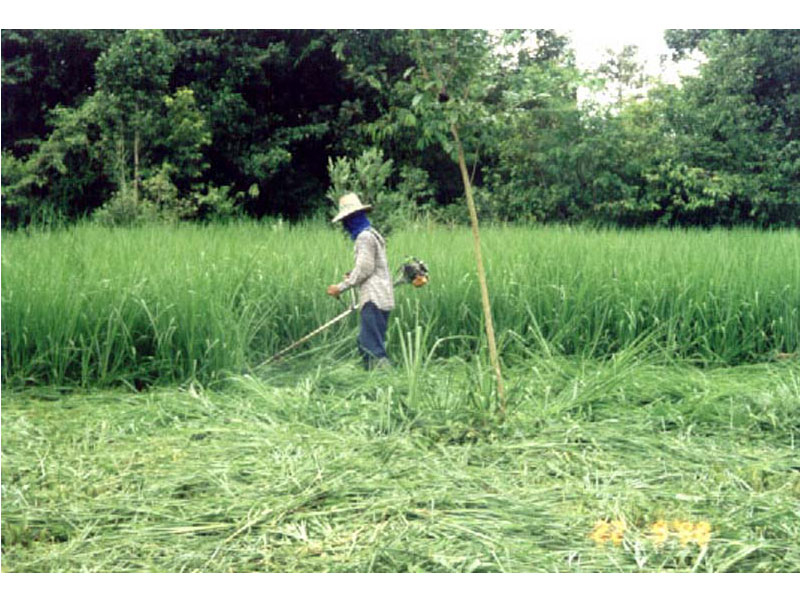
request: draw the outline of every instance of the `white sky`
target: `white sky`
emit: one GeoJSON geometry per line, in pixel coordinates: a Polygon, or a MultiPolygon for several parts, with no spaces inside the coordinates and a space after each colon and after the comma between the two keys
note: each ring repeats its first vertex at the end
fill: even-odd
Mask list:
{"type": "MultiPolygon", "coordinates": [[[[595,27],[579,26],[563,32],[570,36],[578,65],[581,69],[594,70],[606,59],[608,49],[618,53],[626,45],[634,45],[638,47],[637,61],[644,66],[644,71],[648,75],[668,83],[679,84],[681,76],[695,74],[702,58],[702,53],[696,52],[690,57],[676,63],[670,59],[670,50],[664,40],[665,27],[653,26],[623,27],[619,28],[607,27],[599,28],[595,27]],[[666,60],[662,61],[661,56],[666,56],[666,60]]],[[[615,98],[614,93],[604,92],[591,93],[584,87],[578,90],[579,101],[592,99],[602,103],[612,102],[615,98]]]]}
{"type": "Polygon", "coordinates": [[[250,0],[227,0],[223,3],[205,3],[194,0],[138,0],[133,4],[118,3],[111,7],[106,0],[38,0],[26,3],[6,3],[0,18],[1,28],[304,28],[415,28],[462,27],[491,29],[516,27],[595,30],[595,37],[613,41],[621,30],[635,36],[636,30],[650,31],[667,28],[780,28],[800,26],[800,3],[783,0],[760,0],[756,3],[746,3],[733,0],[672,0],[668,3],[648,3],[642,0],[558,0],[549,2],[530,0],[298,0],[292,2],[254,2],[250,0]]]}
{"type": "MultiPolygon", "coordinates": [[[[652,75],[657,75],[660,71],[660,56],[669,54],[669,49],[664,41],[663,35],[666,28],[652,26],[614,29],[579,26],[565,32],[571,36],[578,66],[584,69],[595,69],[603,61],[606,49],[610,48],[616,52],[620,51],[624,45],[636,45],[639,50],[640,61],[644,63],[646,72],[652,75]]],[[[671,80],[678,71],[670,65],[666,65],[671,67],[667,73],[671,80]]]]}

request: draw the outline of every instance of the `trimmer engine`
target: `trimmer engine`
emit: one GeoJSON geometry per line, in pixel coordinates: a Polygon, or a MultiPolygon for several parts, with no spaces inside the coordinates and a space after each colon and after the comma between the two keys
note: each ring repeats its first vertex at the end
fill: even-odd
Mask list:
{"type": "Polygon", "coordinates": [[[398,269],[398,278],[393,285],[397,285],[409,283],[416,287],[421,287],[425,285],[429,282],[429,271],[425,263],[414,257],[407,259],[398,269]]]}

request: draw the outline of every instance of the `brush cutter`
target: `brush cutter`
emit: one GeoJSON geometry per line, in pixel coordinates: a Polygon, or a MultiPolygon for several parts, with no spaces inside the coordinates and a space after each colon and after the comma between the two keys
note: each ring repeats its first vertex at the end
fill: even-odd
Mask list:
{"type": "MultiPolygon", "coordinates": [[[[414,287],[418,288],[426,285],[429,281],[429,271],[425,263],[416,258],[412,257],[407,259],[397,270],[397,277],[393,283],[394,287],[406,284],[410,284],[414,287]]],[[[260,364],[256,368],[266,365],[280,358],[302,344],[341,320],[345,318],[357,310],[357,305],[355,299],[355,294],[351,292],[351,302],[348,308],[343,312],[332,319],[296,341],[291,344],[260,364]]]]}

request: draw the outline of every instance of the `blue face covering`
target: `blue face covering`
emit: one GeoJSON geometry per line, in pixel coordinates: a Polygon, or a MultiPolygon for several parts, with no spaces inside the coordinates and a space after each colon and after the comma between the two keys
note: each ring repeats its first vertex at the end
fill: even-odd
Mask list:
{"type": "Polygon", "coordinates": [[[361,211],[344,218],[342,222],[344,227],[350,235],[352,240],[355,240],[360,233],[371,226],[370,222],[367,217],[365,211],[361,211]]]}

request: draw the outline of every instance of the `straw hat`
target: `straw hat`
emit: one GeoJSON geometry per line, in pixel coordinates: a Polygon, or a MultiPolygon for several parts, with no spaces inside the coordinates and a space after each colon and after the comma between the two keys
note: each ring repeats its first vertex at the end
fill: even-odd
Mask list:
{"type": "Polygon", "coordinates": [[[350,215],[360,211],[369,211],[373,207],[370,205],[363,205],[358,196],[354,193],[349,193],[339,198],[339,211],[336,216],[332,219],[333,224],[350,215]]]}

